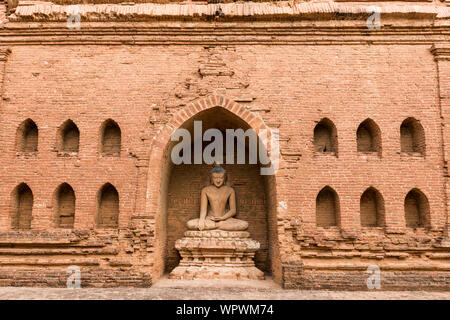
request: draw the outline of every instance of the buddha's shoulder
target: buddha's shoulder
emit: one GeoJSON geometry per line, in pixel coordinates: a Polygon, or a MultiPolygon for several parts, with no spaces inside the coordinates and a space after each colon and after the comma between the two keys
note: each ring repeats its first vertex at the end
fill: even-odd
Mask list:
{"type": "MultiPolygon", "coordinates": [[[[202,191],[206,192],[211,191],[217,192],[218,190],[215,186],[211,185],[203,188],[202,191]]],[[[229,192],[233,192],[235,190],[231,187],[227,186],[222,186],[220,189],[223,191],[229,192]]]]}
{"type": "Polygon", "coordinates": [[[213,189],[214,187],[211,185],[207,186],[202,189],[202,191],[207,192],[213,189]]]}
{"type": "Polygon", "coordinates": [[[226,190],[228,192],[233,192],[234,190],[232,187],[228,186],[223,186],[224,190],[226,190]]]}

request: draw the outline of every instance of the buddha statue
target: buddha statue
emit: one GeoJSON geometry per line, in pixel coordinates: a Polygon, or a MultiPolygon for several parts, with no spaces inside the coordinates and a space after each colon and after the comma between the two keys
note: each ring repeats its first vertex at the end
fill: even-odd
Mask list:
{"type": "Polygon", "coordinates": [[[226,185],[226,170],[219,166],[215,166],[210,172],[210,185],[202,189],[201,194],[201,199],[200,218],[190,220],[186,223],[189,230],[213,230],[236,231],[245,231],[248,227],[248,222],[233,217],[236,215],[236,201],[235,192],[233,188],[226,185]]]}

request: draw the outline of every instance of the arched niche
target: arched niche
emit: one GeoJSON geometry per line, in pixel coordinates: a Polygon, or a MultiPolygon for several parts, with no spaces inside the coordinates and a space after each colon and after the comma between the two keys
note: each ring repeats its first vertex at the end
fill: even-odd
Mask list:
{"type": "Polygon", "coordinates": [[[326,186],[319,192],[316,198],[316,225],[319,227],[329,228],[330,227],[336,227],[340,225],[340,211],[339,198],[335,190],[328,186],[326,186]]]}
{"type": "Polygon", "coordinates": [[[20,183],[14,190],[12,194],[12,205],[11,224],[11,228],[21,230],[31,229],[33,202],[34,197],[32,191],[29,186],[25,183],[20,183]]]}
{"type": "Polygon", "coordinates": [[[16,147],[17,151],[22,152],[38,152],[38,128],[35,122],[31,119],[27,119],[20,124],[17,130],[16,135],[16,147]]]}
{"type": "Polygon", "coordinates": [[[74,152],[74,153],[79,151],[79,143],[80,133],[77,125],[70,119],[66,121],[59,127],[57,135],[57,143],[59,152],[74,152]]]}
{"type": "Polygon", "coordinates": [[[116,156],[120,155],[121,147],[121,130],[118,124],[113,119],[108,119],[102,123],[100,130],[100,149],[102,154],[110,155],[114,155],[116,156]]]}
{"type": "Polygon", "coordinates": [[[314,127],[314,148],[315,152],[324,153],[328,153],[332,154],[337,155],[338,151],[338,144],[337,131],[336,127],[332,121],[328,118],[324,118],[314,127]]]}
{"type": "Polygon", "coordinates": [[[97,228],[118,228],[119,212],[119,195],[117,190],[111,183],[105,183],[100,189],[97,196],[97,200],[98,204],[97,207],[96,224],[97,228]]]}
{"type": "Polygon", "coordinates": [[[373,152],[381,155],[382,150],[381,137],[381,131],[376,123],[371,119],[367,119],[362,122],[359,126],[357,130],[357,151],[360,152],[369,153],[373,152]]]}
{"type": "Polygon", "coordinates": [[[410,190],[406,196],[404,202],[405,219],[406,227],[411,228],[426,227],[430,227],[430,209],[428,200],[424,193],[415,187],[414,189],[410,190]]]}
{"type": "Polygon", "coordinates": [[[55,221],[55,227],[62,228],[74,228],[75,210],[76,200],[75,193],[72,187],[67,183],[62,183],[55,191],[54,195],[55,221]]]}
{"type": "Polygon", "coordinates": [[[401,125],[400,129],[401,143],[401,152],[406,153],[417,153],[423,156],[425,155],[426,148],[426,144],[424,128],[418,120],[411,117],[404,120],[401,125]]]}
{"type": "Polygon", "coordinates": [[[360,199],[360,218],[361,226],[366,227],[384,227],[385,223],[385,217],[384,200],[380,192],[376,188],[370,187],[365,190],[360,199]]]}
{"type": "MultiPolygon", "coordinates": [[[[171,158],[171,151],[178,142],[170,142],[170,136],[177,128],[186,129],[194,136],[194,121],[202,121],[202,133],[211,128],[216,128],[222,131],[226,129],[241,129],[245,130],[252,128],[257,131],[264,128],[263,123],[238,105],[223,98],[217,98],[215,103],[210,99],[206,99],[195,104],[186,112],[180,112],[173,117],[173,122],[168,124],[166,134],[163,129],[159,137],[155,139],[149,164],[149,178],[159,178],[160,184],[156,185],[149,181],[147,193],[147,212],[156,212],[155,231],[155,244],[153,278],[158,279],[164,272],[168,272],[178,264],[178,255],[174,247],[174,242],[181,237],[187,229],[186,224],[187,220],[199,217],[201,189],[209,183],[209,172],[214,165],[202,164],[174,164],[171,158]],[[155,171],[152,164],[161,168],[155,171]],[[156,198],[158,206],[154,206],[156,198]]],[[[229,175],[228,183],[236,190],[237,206],[237,213],[236,218],[248,221],[251,237],[261,243],[261,248],[255,258],[256,266],[266,272],[271,274],[276,281],[281,282],[281,267],[277,237],[276,198],[276,175],[260,175],[260,164],[223,164],[229,175]]],[[[249,146],[245,149],[247,160],[249,153],[249,146]]],[[[204,142],[203,147],[210,143],[204,142]]]]}

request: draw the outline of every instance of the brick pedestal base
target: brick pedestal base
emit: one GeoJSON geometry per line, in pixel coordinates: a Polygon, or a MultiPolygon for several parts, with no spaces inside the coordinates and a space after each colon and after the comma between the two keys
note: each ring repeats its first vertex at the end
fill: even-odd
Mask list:
{"type": "Polygon", "coordinates": [[[170,273],[169,278],[174,279],[264,279],[264,273],[260,270],[256,268],[253,260],[255,253],[260,247],[260,243],[251,239],[249,232],[232,232],[226,231],[214,230],[212,231],[189,231],[185,232],[184,238],[177,240],[175,246],[181,256],[180,264],[170,273]]]}

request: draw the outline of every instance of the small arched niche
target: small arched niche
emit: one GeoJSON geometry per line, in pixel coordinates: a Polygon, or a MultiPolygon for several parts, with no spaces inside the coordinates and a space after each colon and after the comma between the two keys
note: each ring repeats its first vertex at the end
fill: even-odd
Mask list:
{"type": "Polygon", "coordinates": [[[330,187],[326,186],[319,192],[316,198],[316,225],[319,227],[329,227],[338,226],[340,223],[340,209],[338,196],[336,192],[330,187]]]}
{"type": "Polygon", "coordinates": [[[360,221],[362,227],[384,227],[385,223],[385,219],[384,202],[383,198],[380,192],[374,188],[370,186],[362,195],[360,201],[360,221]]]}
{"type": "Polygon", "coordinates": [[[382,147],[381,140],[381,132],[378,125],[371,119],[365,119],[359,126],[357,130],[357,151],[364,153],[377,153],[381,156],[382,147]]]}
{"type": "Polygon", "coordinates": [[[58,130],[58,151],[66,153],[77,153],[79,150],[79,141],[80,133],[78,128],[73,121],[69,119],[62,124],[58,130]]]}
{"type": "Polygon", "coordinates": [[[12,229],[18,229],[25,230],[31,228],[32,213],[33,203],[33,194],[31,190],[27,184],[21,182],[14,190],[12,194],[12,206],[11,225],[12,229]]]}
{"type": "Polygon", "coordinates": [[[27,119],[20,124],[17,130],[16,139],[16,147],[19,152],[38,152],[38,128],[34,121],[30,119],[27,119]]]}
{"type": "Polygon", "coordinates": [[[421,155],[425,155],[426,148],[425,135],[423,127],[417,119],[411,117],[404,120],[401,125],[400,129],[401,141],[401,152],[406,153],[417,153],[421,155]]]}
{"type": "Polygon", "coordinates": [[[76,197],[73,188],[69,184],[63,183],[56,189],[55,194],[55,223],[56,227],[61,228],[73,228],[74,226],[76,197]]]}
{"type": "Polygon", "coordinates": [[[315,126],[314,131],[314,148],[315,152],[324,153],[329,153],[337,155],[338,151],[338,146],[337,131],[336,127],[332,121],[328,118],[324,118],[315,126]]]}
{"type": "Polygon", "coordinates": [[[118,228],[119,210],[119,195],[115,187],[111,183],[107,183],[98,191],[98,207],[96,219],[96,224],[98,228],[118,228]]]}
{"type": "Polygon", "coordinates": [[[429,203],[427,198],[418,188],[414,188],[406,195],[404,203],[405,217],[406,226],[409,228],[430,227],[430,212],[429,203]]]}
{"type": "Polygon", "coordinates": [[[100,132],[101,132],[101,137],[100,141],[101,145],[100,148],[102,154],[108,155],[112,155],[116,156],[120,155],[121,149],[121,130],[118,124],[112,119],[108,119],[102,124],[100,132]]]}

